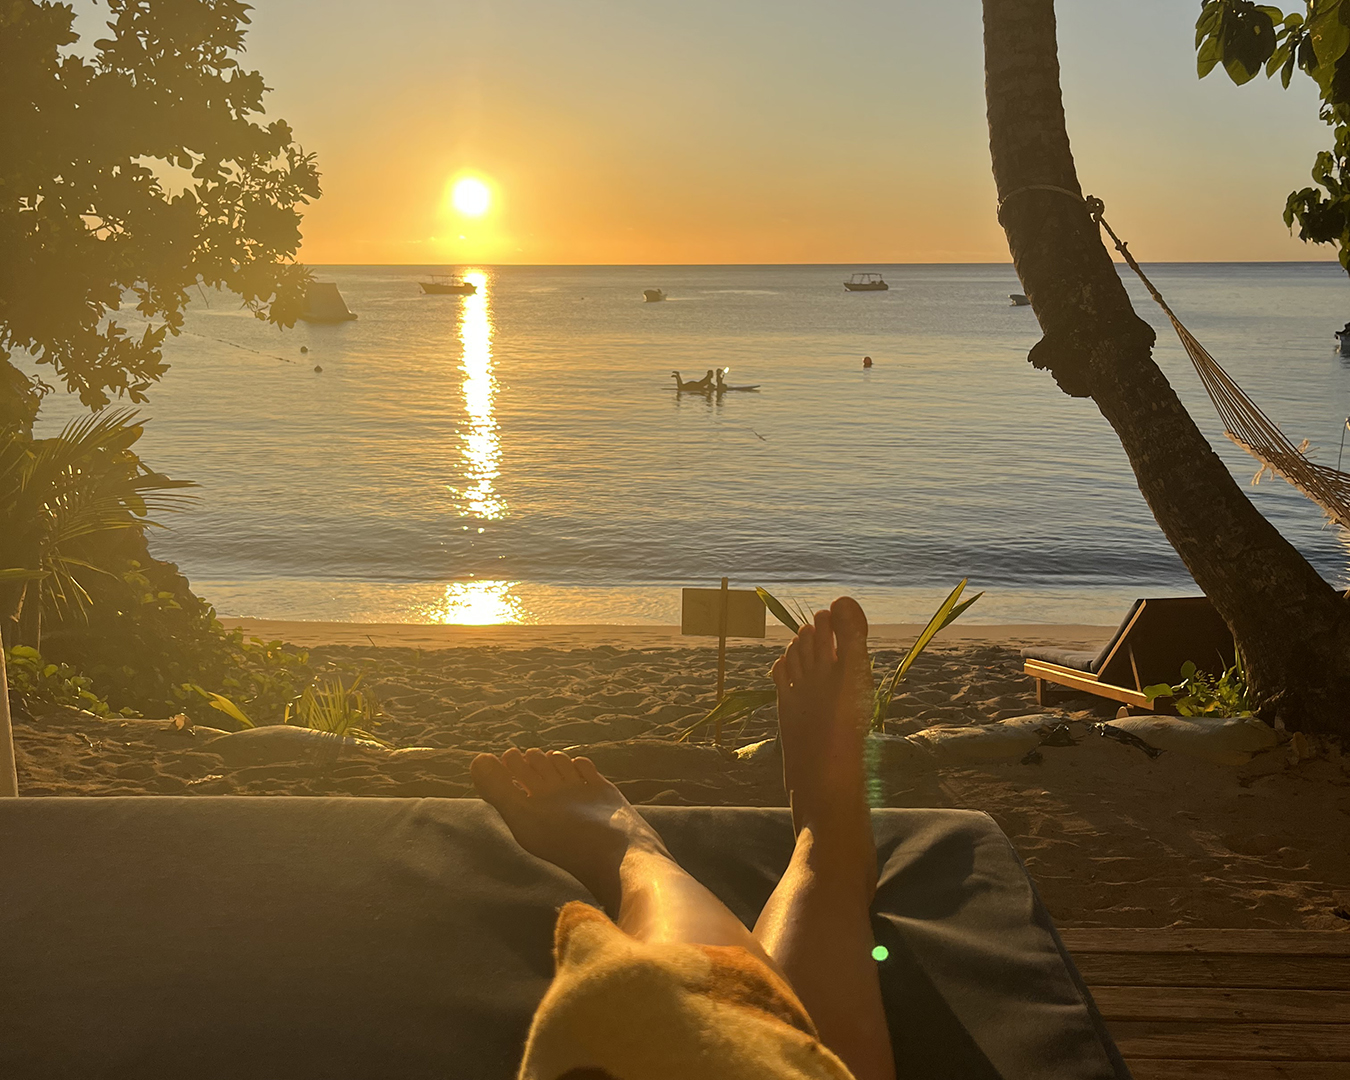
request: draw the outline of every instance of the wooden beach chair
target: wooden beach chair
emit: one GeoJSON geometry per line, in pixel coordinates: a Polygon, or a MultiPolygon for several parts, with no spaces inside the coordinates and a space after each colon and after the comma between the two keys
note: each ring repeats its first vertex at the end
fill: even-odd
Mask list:
{"type": "Polygon", "coordinates": [[[1142,692],[1145,687],[1160,683],[1176,684],[1183,664],[1191,660],[1200,671],[1218,674],[1234,663],[1235,651],[1231,633],[1206,596],[1190,597],[1137,599],[1109,642],[1097,653],[1042,647],[1023,648],[1024,672],[1035,679],[1038,704],[1045,705],[1072,693],[1086,694],[1120,702],[1133,708],[1167,712],[1169,706],[1167,697],[1151,702],[1142,692]]]}

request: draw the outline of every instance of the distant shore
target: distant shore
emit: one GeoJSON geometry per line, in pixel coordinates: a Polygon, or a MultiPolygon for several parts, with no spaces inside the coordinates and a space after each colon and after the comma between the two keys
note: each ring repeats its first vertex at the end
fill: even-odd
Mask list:
{"type": "MultiPolygon", "coordinates": [[[[221,618],[226,628],[242,630],[246,636],[287,642],[306,647],[331,646],[367,646],[421,649],[435,649],[493,645],[511,648],[580,648],[604,645],[628,648],[686,647],[706,648],[714,639],[681,635],[679,625],[638,624],[634,625],[585,624],[543,625],[501,624],[481,626],[434,624],[329,622],[243,618],[221,618]]],[[[939,641],[1018,646],[1029,643],[1058,645],[1104,643],[1116,627],[1078,624],[955,624],[940,632],[939,641]]],[[[924,626],[916,623],[874,625],[868,638],[875,648],[911,643],[924,626]]],[[[786,644],[791,636],[785,627],[772,625],[767,628],[766,642],[786,644]]],[[[735,638],[731,643],[745,645],[760,639],[735,638]]]]}

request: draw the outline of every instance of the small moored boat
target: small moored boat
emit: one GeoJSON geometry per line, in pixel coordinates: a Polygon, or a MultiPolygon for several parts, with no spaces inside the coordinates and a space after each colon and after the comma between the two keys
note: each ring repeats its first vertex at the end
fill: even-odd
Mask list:
{"type": "Polygon", "coordinates": [[[885,282],[880,273],[870,272],[852,274],[849,279],[844,282],[845,289],[849,291],[884,291],[889,289],[889,285],[885,282]]]}
{"type": "Polygon", "coordinates": [[[478,290],[474,283],[456,279],[445,275],[433,275],[431,281],[419,281],[424,294],[445,295],[474,295],[478,290]]]}
{"type": "Polygon", "coordinates": [[[644,289],[644,301],[650,303],[664,301],[666,298],[666,294],[660,288],[644,289]]]}
{"type": "Polygon", "coordinates": [[[1019,293],[1009,294],[1011,306],[1026,306],[1030,304],[1029,298],[1025,294],[1019,293]]]}

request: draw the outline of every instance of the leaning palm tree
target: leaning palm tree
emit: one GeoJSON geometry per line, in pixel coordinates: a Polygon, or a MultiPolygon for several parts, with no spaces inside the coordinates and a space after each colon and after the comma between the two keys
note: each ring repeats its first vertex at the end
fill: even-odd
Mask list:
{"type": "Polygon", "coordinates": [[[63,618],[88,616],[90,578],[121,569],[106,565],[95,539],[104,534],[127,529],[142,530],[155,524],[148,515],[177,508],[185,497],[180,490],[194,485],[147,469],[131,448],[143,434],[143,423],[129,410],[110,410],[75,419],[54,438],[31,440],[16,434],[0,435],[0,627],[7,645],[19,642],[38,647],[44,610],[63,618]]]}

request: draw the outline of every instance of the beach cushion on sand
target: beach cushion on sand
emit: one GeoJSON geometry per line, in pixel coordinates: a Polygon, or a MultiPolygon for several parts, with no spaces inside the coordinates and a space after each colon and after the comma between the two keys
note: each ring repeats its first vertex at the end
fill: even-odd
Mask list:
{"type": "MultiPolygon", "coordinates": [[[[452,1078],[506,1080],[514,1075],[531,1015],[550,981],[553,923],[562,903],[588,897],[570,877],[519,850],[492,809],[475,800],[339,798],[141,798],[0,799],[0,1077],[63,1077],[452,1078]]],[[[889,952],[879,967],[901,1075],[937,1080],[1054,1077],[1058,1080],[1119,1080],[1129,1077],[1016,855],[991,818],[969,811],[887,809],[873,815],[882,868],[874,922],[877,943],[889,952]]],[[[792,842],[788,812],[778,808],[643,807],[677,858],[750,924],[788,861],[792,842]]]]}

